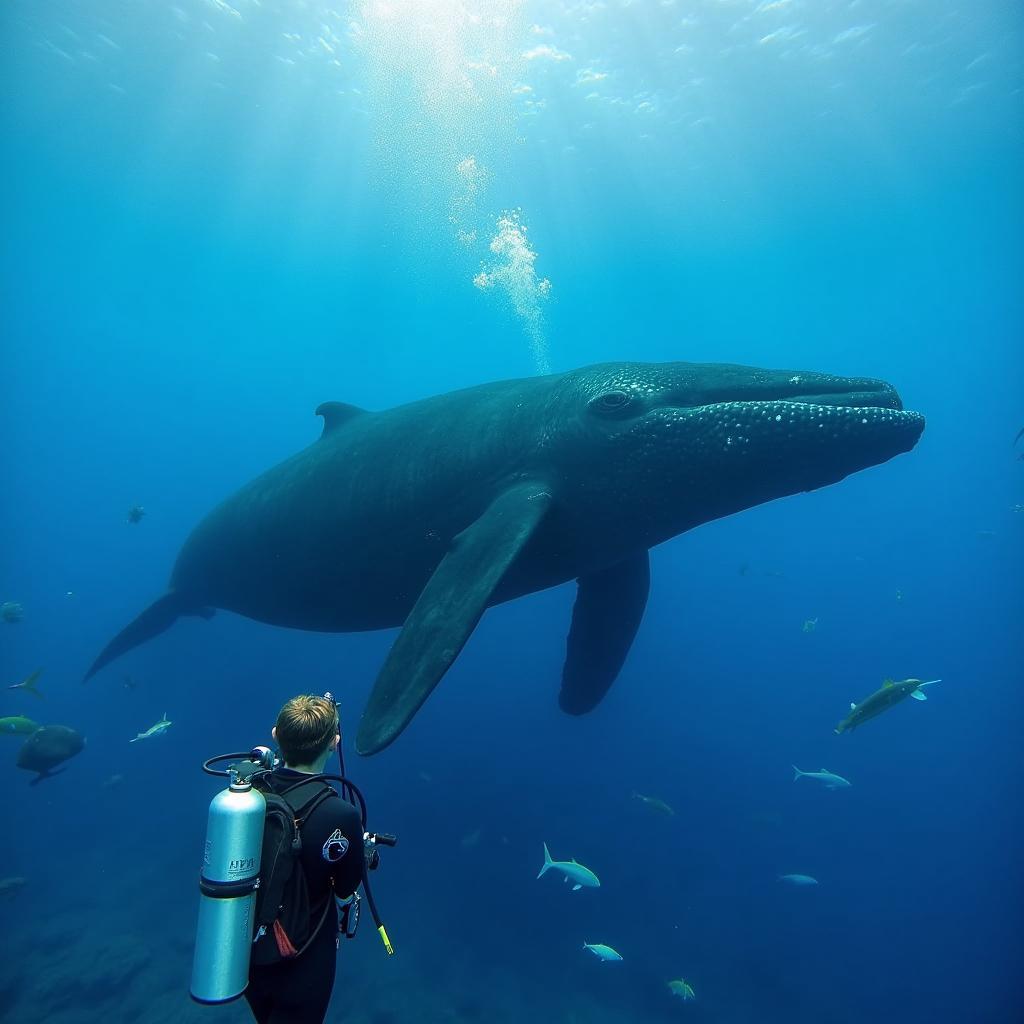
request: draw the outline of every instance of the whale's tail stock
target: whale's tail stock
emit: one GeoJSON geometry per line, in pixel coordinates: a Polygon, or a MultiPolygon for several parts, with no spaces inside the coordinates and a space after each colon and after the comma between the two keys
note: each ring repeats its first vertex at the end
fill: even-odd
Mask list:
{"type": "Polygon", "coordinates": [[[214,609],[207,607],[198,607],[182,594],[171,590],[155,601],[115,636],[100,653],[83,678],[83,682],[87,681],[100,670],[128,651],[144,643],[166,630],[182,615],[194,615],[209,619],[214,615],[214,609]]]}

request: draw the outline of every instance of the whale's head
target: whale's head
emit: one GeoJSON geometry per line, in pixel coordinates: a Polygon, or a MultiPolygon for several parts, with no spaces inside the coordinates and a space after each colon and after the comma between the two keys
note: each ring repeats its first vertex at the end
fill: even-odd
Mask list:
{"type": "Polygon", "coordinates": [[[776,498],[825,486],[912,449],[923,431],[924,417],[904,409],[895,388],[880,380],[836,376],[801,370],[774,370],[735,365],[675,362],[601,364],[565,374],[558,383],[559,431],[550,441],[558,456],[563,495],[572,505],[587,506],[590,520],[603,508],[610,523],[629,525],[633,535],[652,545],[700,524],[776,498]]]}

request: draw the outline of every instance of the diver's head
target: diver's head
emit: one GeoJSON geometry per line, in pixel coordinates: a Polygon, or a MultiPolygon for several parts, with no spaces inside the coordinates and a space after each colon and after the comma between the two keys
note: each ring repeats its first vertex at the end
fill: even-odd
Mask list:
{"type": "Polygon", "coordinates": [[[337,708],[333,700],[326,696],[299,695],[286,702],[279,713],[272,735],[277,743],[286,766],[299,769],[321,772],[329,755],[336,749],[340,741],[339,722],[337,708]]]}

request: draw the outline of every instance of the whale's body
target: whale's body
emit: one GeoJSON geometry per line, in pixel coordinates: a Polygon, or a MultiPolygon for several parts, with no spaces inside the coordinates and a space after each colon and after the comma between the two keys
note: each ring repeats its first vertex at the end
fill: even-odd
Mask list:
{"type": "Polygon", "coordinates": [[[375,685],[356,743],[361,753],[380,751],[401,731],[455,658],[486,607],[574,579],[580,581],[560,698],[563,709],[578,714],[595,706],[619,672],[643,614],[649,583],[648,549],[699,524],[777,497],[822,486],[915,446],[924,418],[904,410],[894,389],[879,381],[717,364],[608,363],[556,375],[490,383],[375,413],[334,402],[319,407],[325,426],[320,440],[245,485],[211,512],[193,531],[178,556],[167,593],[110,642],[89,671],[89,675],[186,614],[208,615],[218,607],[275,625],[333,633],[404,626],[375,685]]]}

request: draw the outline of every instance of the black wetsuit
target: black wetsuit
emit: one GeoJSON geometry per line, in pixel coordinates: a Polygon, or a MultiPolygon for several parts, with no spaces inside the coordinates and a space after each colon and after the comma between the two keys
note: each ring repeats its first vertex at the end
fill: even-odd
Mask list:
{"type": "MultiPolygon", "coordinates": [[[[337,909],[332,905],[320,930],[308,948],[296,959],[269,966],[252,968],[245,996],[258,1024],[323,1024],[335,978],[338,937],[337,909]]],[[[315,926],[324,910],[325,901],[348,897],[357,889],[362,878],[364,853],[362,825],[358,809],[336,795],[318,803],[301,827],[302,846],[301,859],[309,890],[312,920],[315,926]],[[348,849],[333,863],[326,858],[325,845],[339,829],[348,849]]],[[[274,770],[268,782],[273,791],[279,792],[304,778],[304,773],[288,768],[274,770]]],[[[287,797],[299,804],[315,796],[317,786],[328,786],[325,782],[311,782],[308,786],[290,792],[287,797]]],[[[332,855],[337,856],[341,843],[329,846],[332,855]]]]}

